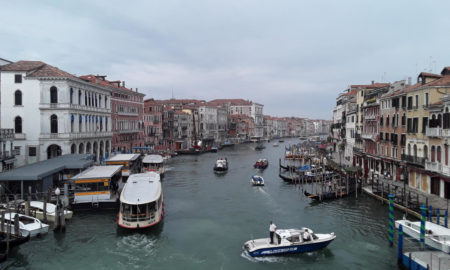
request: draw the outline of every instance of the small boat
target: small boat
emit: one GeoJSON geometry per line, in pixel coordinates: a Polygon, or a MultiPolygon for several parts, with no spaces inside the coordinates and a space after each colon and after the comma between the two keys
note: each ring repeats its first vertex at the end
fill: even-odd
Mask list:
{"type": "Polygon", "coordinates": [[[279,142],[282,143],[285,141],[281,139],[280,138],[279,142]]]}
{"type": "Polygon", "coordinates": [[[311,199],[319,201],[335,199],[347,196],[348,194],[345,189],[345,187],[343,187],[338,190],[334,191],[324,192],[321,194],[314,194],[310,193],[305,190],[304,193],[305,196],[311,199]]]}
{"type": "Polygon", "coordinates": [[[252,175],[251,178],[251,182],[253,186],[264,186],[264,181],[263,177],[256,175],[252,175]]]}
{"type": "Polygon", "coordinates": [[[281,229],[276,231],[274,237],[274,243],[270,244],[270,238],[255,239],[247,241],[244,245],[244,249],[250,256],[254,257],[276,255],[302,253],[315,251],[324,248],[336,238],[335,233],[323,234],[315,234],[311,229],[305,228],[299,229],[281,229]]]}
{"type": "MultiPolygon", "coordinates": [[[[435,249],[440,250],[446,253],[450,253],[450,229],[446,228],[443,226],[427,221],[426,220],[425,229],[425,244],[435,249]]],[[[421,222],[419,221],[414,222],[404,219],[400,220],[395,220],[395,226],[398,230],[400,224],[402,225],[404,233],[408,235],[417,240],[420,240],[420,232],[421,222]]]]}
{"type": "MultiPolygon", "coordinates": [[[[25,236],[17,235],[16,235],[12,232],[9,236],[9,246],[10,248],[21,245],[22,244],[30,240],[30,235],[25,236]]],[[[0,231],[0,250],[6,250],[7,246],[7,233],[5,232],[0,231]]]]}
{"type": "Polygon", "coordinates": [[[134,174],[130,176],[122,191],[120,198],[120,210],[117,222],[120,227],[131,229],[147,228],[156,225],[163,219],[164,211],[164,202],[162,188],[159,174],[155,172],[147,172],[149,173],[134,174]]]}
{"type": "Polygon", "coordinates": [[[227,158],[219,158],[216,162],[216,163],[213,170],[214,170],[214,172],[219,174],[222,173],[226,173],[228,170],[228,163],[227,158]]]}
{"type": "Polygon", "coordinates": [[[226,141],[222,144],[222,147],[230,147],[234,146],[234,142],[233,144],[232,142],[228,140],[226,141]]]}
{"type": "Polygon", "coordinates": [[[266,148],[264,145],[260,144],[256,146],[255,149],[256,150],[262,150],[266,148]]]}
{"type": "Polygon", "coordinates": [[[276,141],[273,145],[273,147],[278,147],[279,145],[276,141]]]}
{"type": "MultiPolygon", "coordinates": [[[[30,204],[30,213],[37,218],[42,221],[44,220],[44,203],[40,201],[31,201],[30,204]]],[[[56,205],[51,203],[46,203],[47,220],[50,222],[55,222],[56,209],[56,205]]],[[[64,210],[64,213],[65,219],[71,219],[73,215],[73,212],[69,210],[64,210]]],[[[25,203],[22,203],[21,207],[25,207],[25,203]]]]}
{"type": "Polygon", "coordinates": [[[39,219],[21,214],[13,213],[4,213],[4,217],[7,224],[7,225],[11,227],[11,231],[14,231],[14,221],[15,215],[19,215],[19,230],[21,235],[24,236],[28,236],[33,237],[42,235],[48,233],[49,227],[47,224],[42,223],[39,219]]]}
{"type": "Polygon", "coordinates": [[[261,169],[266,169],[268,167],[269,163],[267,159],[260,159],[254,164],[254,168],[261,169]]]}

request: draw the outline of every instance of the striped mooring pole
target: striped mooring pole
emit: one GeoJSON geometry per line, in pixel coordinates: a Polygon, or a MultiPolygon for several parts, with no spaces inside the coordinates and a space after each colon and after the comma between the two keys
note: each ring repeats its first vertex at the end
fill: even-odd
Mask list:
{"type": "Polygon", "coordinates": [[[401,265],[403,253],[403,228],[401,224],[399,225],[398,234],[398,252],[397,261],[398,265],[401,265]]]}
{"type": "Polygon", "coordinates": [[[394,228],[393,211],[393,203],[394,195],[390,193],[388,197],[389,197],[389,224],[388,235],[388,239],[391,247],[393,244],[393,232],[394,228]]]}
{"type": "Polygon", "coordinates": [[[439,208],[436,210],[437,214],[437,224],[440,225],[440,212],[439,208]]]}
{"type": "Polygon", "coordinates": [[[433,209],[431,205],[429,206],[428,217],[428,221],[430,221],[431,223],[432,219],[432,209],[433,209]]]}
{"type": "Polygon", "coordinates": [[[448,224],[448,210],[445,210],[445,215],[444,224],[447,229],[448,225],[447,227],[448,224]]]}
{"type": "Polygon", "coordinates": [[[422,205],[420,209],[421,209],[421,217],[420,234],[420,239],[421,247],[423,250],[425,235],[425,231],[426,217],[426,213],[427,209],[425,205],[422,205]]]}

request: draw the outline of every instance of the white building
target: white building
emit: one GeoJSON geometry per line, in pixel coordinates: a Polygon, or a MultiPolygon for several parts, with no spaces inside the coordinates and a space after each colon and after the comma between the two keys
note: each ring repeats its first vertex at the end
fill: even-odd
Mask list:
{"type": "Polygon", "coordinates": [[[347,163],[352,164],[353,160],[353,148],[355,145],[355,141],[356,119],[356,103],[349,103],[348,110],[346,115],[347,119],[345,125],[346,142],[345,147],[344,158],[349,162],[347,163]]]}
{"type": "Polygon", "coordinates": [[[27,164],[51,158],[59,155],[73,153],[89,153],[94,154],[97,160],[101,157],[105,157],[110,153],[112,133],[111,128],[111,90],[105,87],[86,82],[73,75],[40,61],[19,61],[2,67],[0,71],[1,95],[1,118],[2,128],[13,128],[15,132],[15,150],[21,154],[17,157],[17,165],[27,164]]]}
{"type": "Polygon", "coordinates": [[[217,114],[217,109],[216,107],[206,106],[200,106],[199,108],[198,106],[199,120],[199,132],[200,138],[204,141],[210,141],[210,142],[214,141],[217,136],[218,131],[217,126],[217,119],[218,121],[217,114]]]}
{"type": "Polygon", "coordinates": [[[259,139],[263,138],[264,132],[263,105],[258,103],[247,101],[243,101],[243,99],[240,103],[236,103],[231,105],[230,108],[230,114],[241,114],[252,117],[254,121],[255,124],[253,137],[257,139],[259,139]]]}

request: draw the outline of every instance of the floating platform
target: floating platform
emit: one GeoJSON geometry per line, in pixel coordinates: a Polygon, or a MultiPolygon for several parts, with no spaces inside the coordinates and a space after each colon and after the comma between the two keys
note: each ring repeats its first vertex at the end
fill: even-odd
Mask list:
{"type": "Polygon", "coordinates": [[[440,251],[420,251],[418,252],[407,252],[403,254],[401,261],[402,265],[407,269],[422,270],[437,270],[450,269],[450,255],[440,251]]]}

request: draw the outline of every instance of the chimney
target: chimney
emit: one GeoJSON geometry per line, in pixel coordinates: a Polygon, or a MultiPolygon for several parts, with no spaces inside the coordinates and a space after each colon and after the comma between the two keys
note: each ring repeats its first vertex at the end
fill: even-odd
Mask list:
{"type": "Polygon", "coordinates": [[[122,87],[125,87],[125,81],[122,81],[122,87]]]}
{"type": "Polygon", "coordinates": [[[411,86],[412,82],[412,78],[410,77],[408,77],[408,85],[411,86]]]}
{"type": "Polygon", "coordinates": [[[374,85],[374,80],[371,81],[372,85],[374,85]]]}
{"type": "Polygon", "coordinates": [[[138,88],[136,88],[136,92],[138,92],[138,88]]]}

